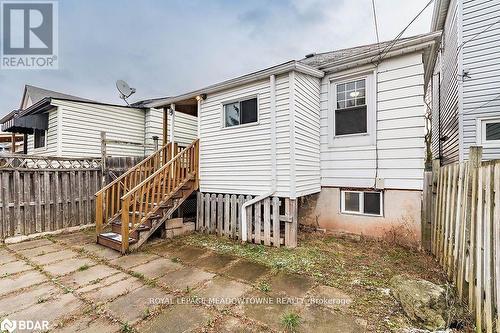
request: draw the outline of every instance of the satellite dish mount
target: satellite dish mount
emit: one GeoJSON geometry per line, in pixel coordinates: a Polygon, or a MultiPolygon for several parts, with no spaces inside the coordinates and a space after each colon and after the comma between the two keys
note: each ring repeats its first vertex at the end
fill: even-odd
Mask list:
{"type": "Polygon", "coordinates": [[[136,92],[136,89],[135,88],[131,88],[125,81],[121,80],[117,80],[116,82],[116,86],[120,94],[120,96],[119,97],[124,100],[127,104],[128,105],[130,105],[127,100],[128,96],[129,97],[136,92]]]}

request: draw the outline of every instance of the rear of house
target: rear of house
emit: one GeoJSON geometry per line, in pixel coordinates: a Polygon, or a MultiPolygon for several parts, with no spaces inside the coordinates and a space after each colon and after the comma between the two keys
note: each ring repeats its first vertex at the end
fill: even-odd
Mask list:
{"type": "Polygon", "coordinates": [[[435,3],[431,30],[436,31],[443,30],[443,35],[429,62],[426,71],[426,82],[427,94],[432,103],[432,154],[434,159],[438,159],[444,164],[468,160],[469,148],[473,146],[482,146],[484,160],[500,159],[500,84],[498,80],[500,73],[498,58],[500,50],[500,42],[498,38],[500,30],[500,0],[475,0],[471,1],[457,0],[442,0],[435,3]]]}
{"type": "Polygon", "coordinates": [[[425,156],[426,108],[424,101],[424,69],[431,50],[440,34],[434,33],[401,40],[394,45],[386,43],[311,55],[299,61],[293,61],[175,97],[154,101],[149,107],[195,110],[198,118],[199,156],[199,191],[206,195],[247,195],[253,198],[252,203],[262,201],[271,195],[297,202],[302,223],[309,224],[332,231],[372,235],[380,237],[396,229],[411,237],[411,242],[420,240],[421,202],[425,156]]]}

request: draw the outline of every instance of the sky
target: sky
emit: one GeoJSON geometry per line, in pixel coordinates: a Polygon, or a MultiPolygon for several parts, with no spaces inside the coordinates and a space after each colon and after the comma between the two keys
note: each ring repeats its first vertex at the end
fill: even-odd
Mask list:
{"type": "MultiPolygon", "coordinates": [[[[59,0],[59,70],[0,70],[0,116],[18,108],[25,83],[102,102],[125,104],[119,97],[115,85],[116,79],[123,79],[138,91],[130,98],[130,102],[150,98],[176,95],[290,60],[303,58],[306,54],[356,46],[377,42],[371,0],[140,0],[59,0]]],[[[375,0],[380,41],[393,39],[426,4],[428,0],[375,0]]],[[[404,35],[406,36],[429,32],[432,9],[432,4],[404,35]]]]}

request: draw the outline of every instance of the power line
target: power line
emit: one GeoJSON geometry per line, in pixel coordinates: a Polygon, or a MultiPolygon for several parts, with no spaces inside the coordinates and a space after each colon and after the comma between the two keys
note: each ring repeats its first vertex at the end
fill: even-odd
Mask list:
{"type": "Polygon", "coordinates": [[[378,27],[377,17],[376,13],[375,0],[372,0],[373,15],[374,19],[375,31],[376,33],[377,43],[379,51],[380,51],[380,43],[378,27]]]}
{"type": "Polygon", "coordinates": [[[486,28],[479,32],[469,39],[461,43],[457,49],[458,50],[459,50],[467,43],[473,40],[483,33],[487,31],[495,25],[495,24],[500,23],[500,19],[496,21],[487,26],[486,28]]]}
{"type": "Polygon", "coordinates": [[[495,97],[488,101],[475,108],[471,110],[469,110],[465,112],[462,113],[465,114],[471,113],[481,108],[486,106],[492,102],[500,98],[500,94],[499,94],[495,96],[495,97]]]}

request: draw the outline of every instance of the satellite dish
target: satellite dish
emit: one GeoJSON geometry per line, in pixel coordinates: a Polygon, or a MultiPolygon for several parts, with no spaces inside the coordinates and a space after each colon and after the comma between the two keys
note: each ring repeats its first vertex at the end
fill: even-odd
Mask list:
{"type": "Polygon", "coordinates": [[[116,86],[120,94],[120,98],[123,99],[129,106],[129,104],[126,99],[136,92],[136,90],[135,88],[131,88],[125,81],[121,80],[117,80],[116,82],[116,86]]]}

